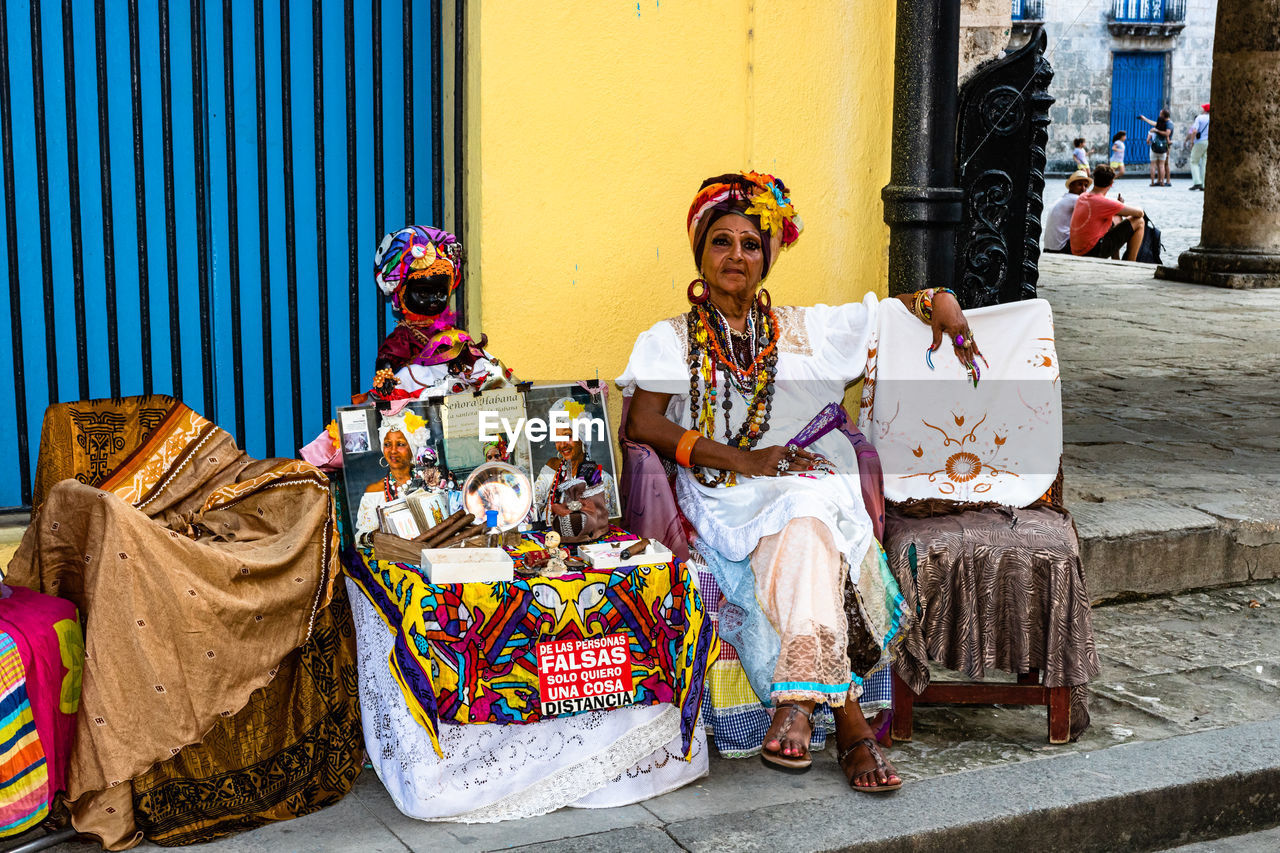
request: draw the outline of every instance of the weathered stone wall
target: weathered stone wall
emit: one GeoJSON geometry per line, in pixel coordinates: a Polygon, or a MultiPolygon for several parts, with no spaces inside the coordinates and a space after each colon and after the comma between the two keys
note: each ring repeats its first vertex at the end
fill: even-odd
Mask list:
{"type": "Polygon", "coordinates": [[[960,45],[959,78],[961,84],[981,63],[1000,56],[1008,45],[1011,33],[1011,0],[962,0],[960,45]]]}
{"type": "MultiPolygon", "coordinates": [[[[1109,148],[1111,108],[1112,56],[1114,52],[1141,51],[1167,52],[1165,94],[1175,128],[1174,171],[1187,171],[1177,167],[1183,133],[1209,97],[1213,39],[1217,0],[1187,0],[1186,25],[1178,34],[1166,37],[1113,35],[1107,27],[1111,2],[1089,3],[1081,14],[1080,1],[1046,0],[1044,14],[1048,45],[1047,56],[1054,69],[1054,79],[1049,91],[1057,101],[1051,109],[1048,149],[1048,172],[1068,172],[1071,162],[1071,141],[1077,136],[1085,137],[1091,153],[1091,162],[1101,162],[1109,148]]],[[[1015,31],[1011,40],[1011,49],[1025,43],[1026,35],[1015,31]]]]}

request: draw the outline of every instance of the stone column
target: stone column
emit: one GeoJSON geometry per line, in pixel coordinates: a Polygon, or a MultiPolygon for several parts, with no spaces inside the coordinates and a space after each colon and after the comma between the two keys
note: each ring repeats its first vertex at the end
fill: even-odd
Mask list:
{"type": "Polygon", "coordinates": [[[1280,111],[1275,108],[1275,94],[1280,91],[1280,0],[1218,0],[1211,86],[1212,107],[1208,165],[1200,244],[1180,255],[1177,267],[1160,266],[1155,277],[1232,288],[1280,287],[1280,111]]]}

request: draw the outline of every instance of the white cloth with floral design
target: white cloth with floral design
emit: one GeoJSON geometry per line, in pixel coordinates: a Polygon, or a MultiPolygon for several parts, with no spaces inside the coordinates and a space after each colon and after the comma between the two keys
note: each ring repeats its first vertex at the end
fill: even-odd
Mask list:
{"type": "Polygon", "coordinates": [[[932,370],[925,359],[932,333],[896,299],[883,304],[865,381],[860,427],[878,451],[883,470],[885,498],[891,501],[938,499],[960,502],[989,502],[1023,508],[1041,497],[1055,481],[1062,452],[1061,389],[1051,307],[1043,298],[965,311],[972,334],[986,359],[978,361],[981,378],[975,388],[947,341],[931,356],[932,370]]]}

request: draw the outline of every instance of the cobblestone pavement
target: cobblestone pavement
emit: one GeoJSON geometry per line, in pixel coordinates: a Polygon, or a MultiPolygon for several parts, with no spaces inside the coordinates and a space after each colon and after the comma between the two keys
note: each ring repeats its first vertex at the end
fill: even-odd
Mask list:
{"type": "Polygon", "coordinates": [[[1042,259],[1040,293],[1053,305],[1058,354],[1062,367],[1066,485],[1069,500],[1094,501],[1136,496],[1161,497],[1210,512],[1224,510],[1242,494],[1245,503],[1275,502],[1280,476],[1275,454],[1280,448],[1280,389],[1275,378],[1280,367],[1280,290],[1241,291],[1155,280],[1152,266],[1049,255],[1042,259]]]}

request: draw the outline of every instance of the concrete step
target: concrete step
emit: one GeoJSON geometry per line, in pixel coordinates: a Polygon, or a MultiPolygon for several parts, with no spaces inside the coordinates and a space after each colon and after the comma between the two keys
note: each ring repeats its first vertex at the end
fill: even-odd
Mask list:
{"type": "Polygon", "coordinates": [[[1211,512],[1182,503],[1150,497],[1137,497],[1095,502],[1068,503],[1080,537],[1082,558],[1092,599],[1097,602],[1139,595],[1155,595],[1280,577],[1280,511],[1261,501],[1248,508],[1219,501],[1201,504],[1211,512]]]}

